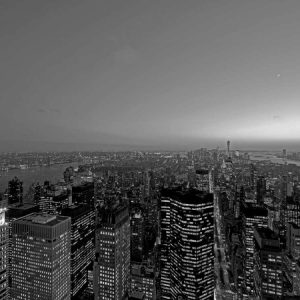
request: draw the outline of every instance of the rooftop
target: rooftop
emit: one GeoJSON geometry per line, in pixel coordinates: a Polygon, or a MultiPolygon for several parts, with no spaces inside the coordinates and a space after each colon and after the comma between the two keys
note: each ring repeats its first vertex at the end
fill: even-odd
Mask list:
{"type": "Polygon", "coordinates": [[[23,217],[18,220],[18,223],[37,224],[38,224],[42,226],[54,226],[64,221],[70,217],[62,216],[58,216],[47,214],[37,213],[33,213],[23,217]]]}

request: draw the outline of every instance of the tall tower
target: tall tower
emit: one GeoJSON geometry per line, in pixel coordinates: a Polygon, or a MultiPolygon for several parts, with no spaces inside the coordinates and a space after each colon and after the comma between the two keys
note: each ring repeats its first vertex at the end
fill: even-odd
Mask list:
{"type": "Polygon", "coordinates": [[[124,298],[129,291],[130,277],[130,222],[128,208],[122,205],[110,208],[101,208],[99,212],[100,216],[97,217],[96,232],[96,258],[94,264],[94,288],[95,300],[119,300],[124,298]]]}
{"type": "Polygon", "coordinates": [[[12,223],[12,265],[11,273],[12,279],[11,298],[23,300],[42,299],[70,300],[70,235],[71,221],[69,217],[33,213],[17,220],[12,223]]]}
{"type": "Polygon", "coordinates": [[[180,295],[184,299],[213,299],[214,295],[214,252],[213,248],[214,244],[214,207],[213,194],[193,189],[182,191],[171,189],[162,192],[162,196],[170,198],[170,240],[169,244],[170,284],[171,299],[179,299],[180,295]]]}

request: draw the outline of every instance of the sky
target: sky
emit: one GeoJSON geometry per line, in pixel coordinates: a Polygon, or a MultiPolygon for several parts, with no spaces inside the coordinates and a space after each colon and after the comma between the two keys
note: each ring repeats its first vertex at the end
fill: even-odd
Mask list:
{"type": "Polygon", "coordinates": [[[95,149],[99,146],[131,149],[141,147],[148,148],[182,149],[219,146],[225,148],[227,139],[231,140],[233,146],[240,149],[249,148],[292,148],[300,151],[300,79],[300,0],[191,0],[187,1],[177,0],[110,0],[34,1],[0,0],[0,151],[95,149]]]}

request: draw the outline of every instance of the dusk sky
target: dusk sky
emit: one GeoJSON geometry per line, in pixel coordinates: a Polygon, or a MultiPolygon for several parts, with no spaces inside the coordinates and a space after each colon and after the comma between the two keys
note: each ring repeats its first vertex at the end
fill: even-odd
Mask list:
{"type": "Polygon", "coordinates": [[[99,145],[124,145],[175,149],[225,146],[228,138],[236,148],[265,148],[269,146],[278,149],[289,147],[297,148],[297,143],[300,136],[300,0],[294,0],[172,0],[40,1],[0,0],[0,104],[0,150],[21,150],[37,147],[46,151],[48,146],[60,150],[61,144],[89,148],[99,145]]]}

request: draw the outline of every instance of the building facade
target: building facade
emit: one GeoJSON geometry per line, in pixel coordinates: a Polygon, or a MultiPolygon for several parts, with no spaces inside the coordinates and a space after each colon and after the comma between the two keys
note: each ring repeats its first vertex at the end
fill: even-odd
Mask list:
{"type": "Polygon", "coordinates": [[[66,300],[70,299],[70,258],[71,240],[70,236],[71,222],[70,217],[48,215],[44,214],[34,213],[16,220],[12,224],[12,246],[11,269],[12,284],[11,289],[11,299],[34,300],[40,299],[47,300],[55,299],[60,300],[66,300]]]}
{"type": "Polygon", "coordinates": [[[130,220],[127,206],[119,205],[112,208],[101,208],[99,212],[100,217],[97,217],[96,232],[96,252],[94,266],[94,288],[95,300],[118,300],[125,299],[129,292],[130,276],[130,220]]]}

